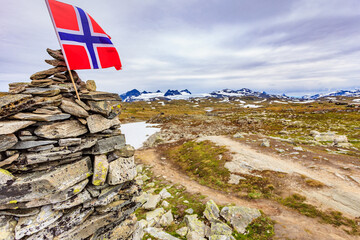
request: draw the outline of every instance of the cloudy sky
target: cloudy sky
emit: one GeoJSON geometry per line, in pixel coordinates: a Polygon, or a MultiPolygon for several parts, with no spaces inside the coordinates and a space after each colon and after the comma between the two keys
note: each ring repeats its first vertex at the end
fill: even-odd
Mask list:
{"type": "MultiPolygon", "coordinates": [[[[291,96],[299,96],[306,93],[325,92],[340,89],[349,89],[360,88],[360,0],[160,0],[133,0],[129,1],[109,0],[104,1],[92,0],[64,0],[63,2],[78,6],[88,12],[110,36],[120,55],[124,69],[117,72],[114,68],[98,70],[77,70],[83,80],[95,79],[99,90],[122,93],[135,88],[149,91],[186,88],[195,93],[208,92],[225,88],[238,89],[245,87],[255,90],[273,93],[285,93],[291,96]]],[[[48,58],[45,48],[59,49],[59,45],[44,0],[0,0],[2,4],[0,11],[0,91],[7,91],[9,82],[29,81],[29,77],[32,73],[49,68],[43,60],[48,58]]]]}

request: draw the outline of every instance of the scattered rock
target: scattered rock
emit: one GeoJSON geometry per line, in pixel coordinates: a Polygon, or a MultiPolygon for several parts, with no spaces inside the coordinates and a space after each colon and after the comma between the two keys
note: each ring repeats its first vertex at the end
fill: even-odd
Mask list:
{"type": "Polygon", "coordinates": [[[263,139],[260,145],[264,147],[270,147],[270,141],[267,139],[263,139]]]}
{"type": "Polygon", "coordinates": [[[168,212],[163,215],[160,219],[160,225],[163,226],[168,226],[172,224],[174,220],[173,216],[170,209],[169,211],[168,211],[168,212]]]}
{"type": "Polygon", "coordinates": [[[197,215],[195,214],[193,215],[186,215],[184,218],[184,220],[189,230],[189,233],[193,232],[197,233],[200,237],[204,237],[205,235],[205,225],[202,221],[198,220],[197,215]]]}
{"type": "Polygon", "coordinates": [[[220,210],[216,204],[213,200],[209,200],[206,204],[206,206],[204,212],[205,213],[203,213],[207,220],[211,222],[214,221],[218,220],[219,216],[220,218],[219,212],[220,214],[220,210]]]}
{"type": "Polygon", "coordinates": [[[249,208],[240,206],[228,206],[230,207],[225,207],[221,210],[220,215],[235,228],[237,232],[241,233],[245,233],[246,229],[247,226],[255,219],[261,216],[261,214],[259,210],[253,208],[249,208]]]}
{"type": "Polygon", "coordinates": [[[235,184],[235,185],[239,184],[240,180],[244,180],[247,179],[243,177],[235,174],[230,174],[230,177],[228,183],[231,184],[235,184]]]}
{"type": "Polygon", "coordinates": [[[183,227],[181,228],[177,230],[176,229],[176,233],[180,235],[180,236],[184,236],[183,237],[187,235],[188,231],[188,228],[187,227],[183,227]]]}
{"type": "Polygon", "coordinates": [[[151,210],[155,209],[158,204],[161,200],[161,196],[159,195],[154,195],[150,194],[148,195],[147,196],[147,201],[143,206],[143,208],[147,210],[151,210]]]}
{"type": "MultiPolygon", "coordinates": [[[[145,228],[144,231],[157,239],[164,240],[181,240],[178,238],[174,237],[171,235],[165,232],[160,229],[152,227],[147,227],[149,228],[145,228]]],[[[200,240],[199,238],[198,240],[200,240]]]]}

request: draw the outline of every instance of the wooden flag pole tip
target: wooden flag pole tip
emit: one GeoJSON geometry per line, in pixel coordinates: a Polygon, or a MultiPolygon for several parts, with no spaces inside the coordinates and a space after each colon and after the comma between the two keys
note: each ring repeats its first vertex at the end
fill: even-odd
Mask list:
{"type": "Polygon", "coordinates": [[[71,70],[68,70],[70,75],[71,80],[73,84],[76,94],[77,97],[80,102],[81,100],[78,93],[77,88],[75,84],[71,70]]]}

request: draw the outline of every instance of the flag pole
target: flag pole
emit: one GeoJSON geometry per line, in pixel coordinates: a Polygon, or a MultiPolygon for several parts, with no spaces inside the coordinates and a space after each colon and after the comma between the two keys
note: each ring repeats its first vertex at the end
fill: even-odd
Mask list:
{"type": "Polygon", "coordinates": [[[79,96],[75,82],[73,78],[72,72],[73,71],[68,68],[68,71],[72,82],[76,93],[76,95],[79,101],[81,101],[80,97],[79,96]]]}
{"type": "Polygon", "coordinates": [[[64,55],[64,59],[70,76],[71,80],[73,84],[74,90],[75,88],[76,95],[79,101],[81,101],[76,87],[75,82],[73,78],[71,70],[69,69],[69,65],[62,45],[60,39],[58,32],[56,29],[56,28],[53,16],[51,12],[48,0],[45,0],[45,2],[47,6],[50,17],[52,21],[53,25],[55,31],[62,50],[62,54],[64,55]]]}

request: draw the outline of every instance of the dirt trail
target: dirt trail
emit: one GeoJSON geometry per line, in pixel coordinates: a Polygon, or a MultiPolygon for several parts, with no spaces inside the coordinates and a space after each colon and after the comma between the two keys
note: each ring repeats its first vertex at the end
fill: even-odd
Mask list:
{"type": "MultiPolygon", "coordinates": [[[[297,162],[289,158],[280,158],[279,156],[261,153],[244,144],[238,142],[224,136],[209,136],[198,139],[198,141],[209,140],[217,144],[226,146],[233,154],[233,159],[230,163],[226,163],[225,167],[229,169],[230,172],[238,173],[251,174],[252,169],[261,171],[266,170],[270,170],[280,172],[284,172],[290,174],[294,173],[309,177],[322,183],[328,187],[320,189],[307,189],[299,188],[295,190],[306,196],[309,200],[325,209],[331,208],[344,213],[354,218],[360,216],[360,189],[359,185],[348,180],[345,176],[341,179],[342,174],[341,170],[329,166],[323,165],[317,169],[313,169],[302,165],[299,161],[297,162]],[[337,176],[333,174],[337,172],[337,176]]],[[[354,168],[352,175],[358,177],[360,172],[354,168]]]]}
{"type": "Polygon", "coordinates": [[[247,201],[234,196],[231,194],[225,194],[221,192],[199,184],[198,183],[176,169],[168,162],[159,158],[154,149],[148,149],[146,150],[140,150],[136,152],[136,157],[141,160],[144,164],[151,166],[155,176],[162,176],[174,184],[180,184],[186,187],[188,192],[195,193],[200,193],[208,197],[206,200],[212,199],[219,204],[223,205],[228,204],[235,204],[241,206],[246,206],[261,209],[266,214],[276,221],[275,228],[275,239],[304,239],[318,240],[322,239],[326,240],[333,239],[360,239],[360,237],[347,235],[342,229],[326,224],[320,224],[317,220],[303,216],[294,211],[274,202],[266,200],[259,200],[247,201]]]}

